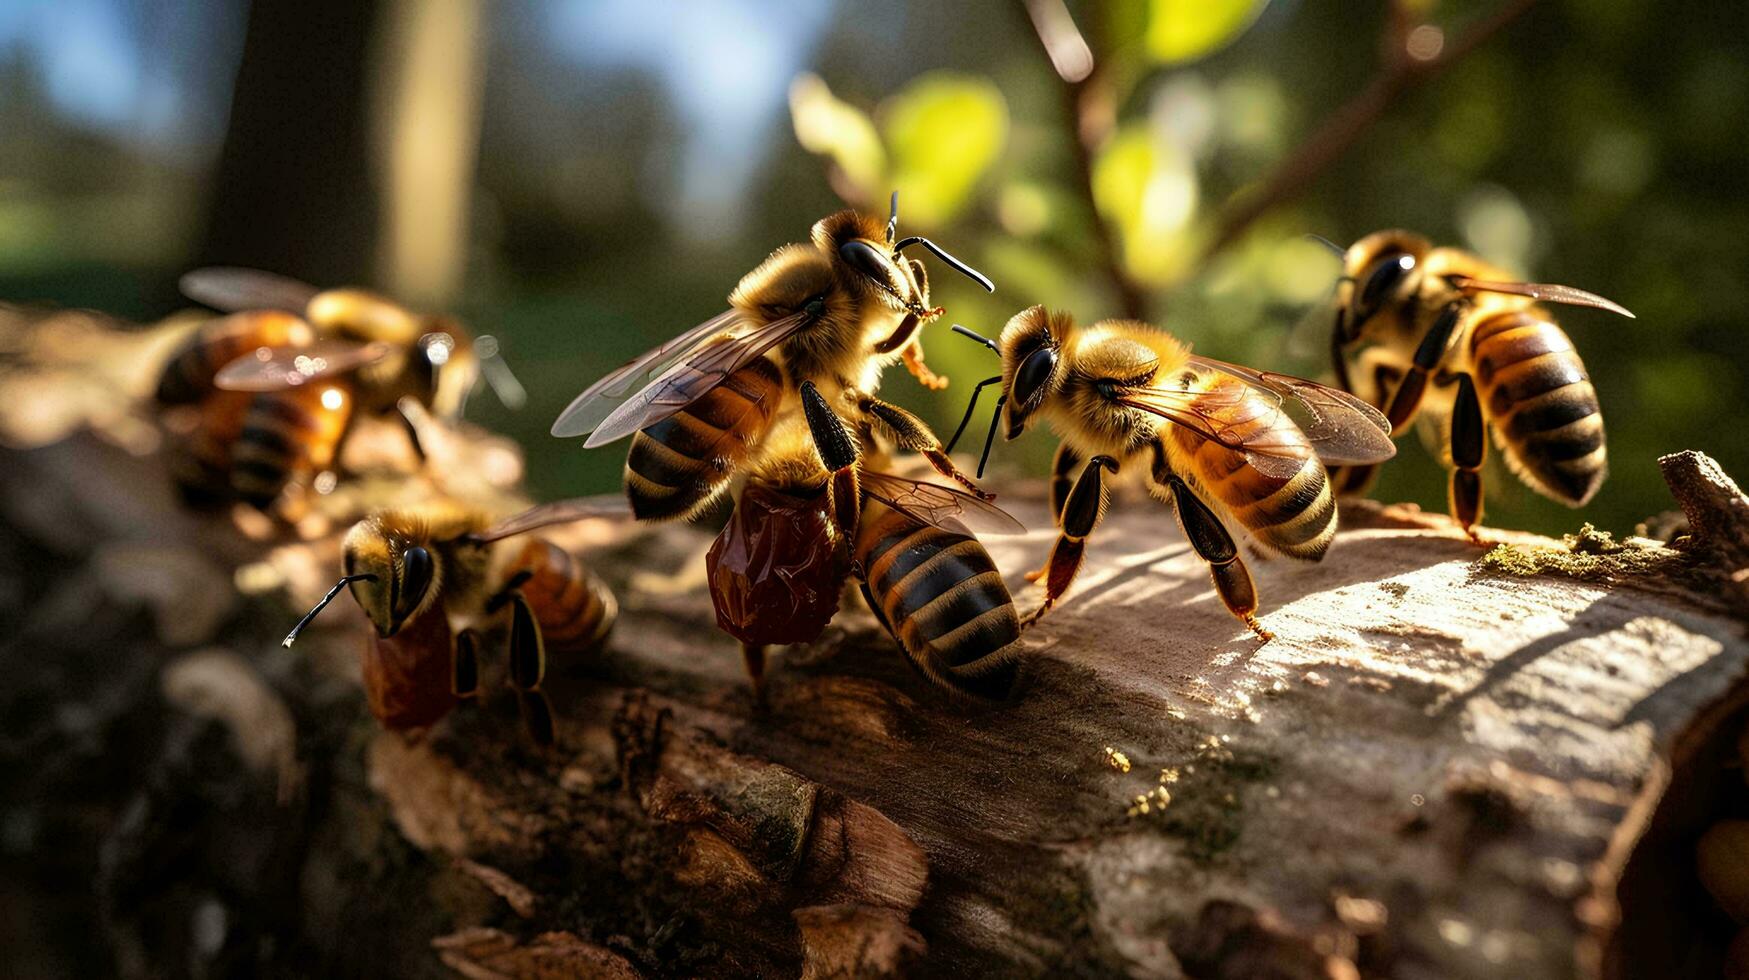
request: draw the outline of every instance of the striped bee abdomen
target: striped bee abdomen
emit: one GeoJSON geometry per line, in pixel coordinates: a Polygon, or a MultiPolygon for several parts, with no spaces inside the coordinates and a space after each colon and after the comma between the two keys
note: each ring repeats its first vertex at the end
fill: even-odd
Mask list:
{"type": "Polygon", "coordinates": [[[1001,698],[1011,690],[1019,666],[1015,645],[1021,629],[1010,593],[987,552],[975,537],[929,526],[872,501],[862,515],[855,553],[864,574],[862,590],[869,607],[903,649],[911,663],[935,683],[980,697],[1001,698]]]}
{"type": "Polygon", "coordinates": [[[243,417],[243,424],[231,449],[230,483],[239,498],[257,507],[267,507],[290,481],[330,466],[351,416],[353,400],[348,390],[336,385],[317,385],[294,389],[262,393],[253,397],[243,417]]]}
{"type": "Polygon", "coordinates": [[[161,374],[155,398],[162,405],[191,404],[213,391],[214,378],[221,369],[232,361],[262,347],[304,346],[313,342],[314,332],[300,317],[282,311],[248,311],[208,321],[197,329],[173,351],[161,374]]]}
{"type": "Polygon", "coordinates": [[[1260,546],[1293,558],[1312,561],[1322,559],[1337,529],[1337,509],[1326,471],[1297,423],[1270,398],[1235,379],[1220,378],[1209,390],[1221,397],[1220,407],[1211,409],[1234,438],[1253,444],[1303,448],[1304,458],[1293,473],[1285,478],[1256,469],[1244,454],[1207,439],[1183,425],[1169,425],[1167,437],[1177,444],[1170,458],[1207,501],[1248,531],[1260,546]]]}
{"type": "Polygon", "coordinates": [[[1582,506],[1595,494],[1607,473],[1605,436],[1597,394],[1572,343],[1559,326],[1532,310],[1513,310],[1492,315],[1475,323],[1470,336],[1472,375],[1481,403],[1511,468],[1538,492],[1570,506],[1582,506]]]}
{"type": "Polygon", "coordinates": [[[634,516],[641,520],[689,517],[724,490],[735,468],[744,461],[767,430],[782,400],[783,381],[780,369],[770,358],[760,358],[737,372],[678,413],[635,434],[624,470],[624,485],[634,516]]]}
{"type": "Polygon", "coordinates": [[[545,539],[530,537],[523,541],[505,570],[506,578],[525,571],[530,575],[519,588],[538,624],[547,649],[556,652],[580,652],[593,648],[603,640],[611,629],[617,616],[617,603],[612,593],[576,556],[545,539]]]}
{"type": "Polygon", "coordinates": [[[232,451],[254,395],[242,392],[214,391],[200,403],[193,429],[179,439],[170,458],[171,471],[185,502],[197,507],[215,506],[231,500],[230,476],[232,451]]]}

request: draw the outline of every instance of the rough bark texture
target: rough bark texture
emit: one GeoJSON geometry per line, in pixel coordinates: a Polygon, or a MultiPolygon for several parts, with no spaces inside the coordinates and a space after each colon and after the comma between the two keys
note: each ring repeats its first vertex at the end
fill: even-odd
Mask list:
{"type": "MultiPolygon", "coordinates": [[[[5,610],[0,745],[4,798],[0,944],[16,975],[221,973],[512,976],[1004,974],[1250,977],[1631,975],[1667,939],[1654,901],[1618,932],[1617,883],[1671,780],[1737,713],[1749,656],[1743,614],[1749,504],[1710,459],[1681,453],[1662,462],[1692,532],[1673,547],[1582,532],[1566,543],[1500,531],[1484,553],[1440,517],[1359,503],[1324,563],[1255,562],[1271,643],[1261,645],[1224,610],[1165,510],[1140,498],[1113,506],[1070,601],[1029,634],[1022,690],[1007,706],[954,703],[914,676],[861,604],[850,602],[823,640],[774,663],[763,708],[751,700],[735,646],[716,630],[700,572],[708,530],[590,523],[556,533],[619,588],[624,611],[608,652],[552,668],[560,745],[543,753],[524,739],[509,695],[488,696],[416,740],[380,732],[365,713],[356,673],[363,618],[342,602],[290,652],[276,641],[337,570],[335,533],[320,519],[252,541],[232,520],[181,512],[138,420],[54,372],[82,358],[14,331],[0,384],[8,449],[0,453],[0,608],[5,610]],[[21,424],[21,392],[81,402],[76,425],[21,424]]],[[[1015,586],[1049,546],[1043,531],[987,542],[1015,586]]],[[[1004,488],[1003,503],[1031,527],[1048,523],[1031,487],[1004,488]]],[[[1689,872],[1652,862],[1648,887],[1689,872]]],[[[119,399],[131,392],[120,367],[102,389],[119,399]]],[[[470,434],[456,452],[503,446],[470,434]]]]}

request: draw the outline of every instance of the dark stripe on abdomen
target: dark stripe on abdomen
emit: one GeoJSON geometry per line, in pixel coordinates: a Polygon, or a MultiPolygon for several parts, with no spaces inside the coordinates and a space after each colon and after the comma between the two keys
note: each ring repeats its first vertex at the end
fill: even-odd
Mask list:
{"type": "Polygon", "coordinates": [[[259,347],[307,346],[314,338],[312,330],[298,316],[280,311],[248,311],[214,319],[203,324],[178,346],[167,360],[154,396],[161,405],[191,404],[213,391],[215,375],[229,363],[259,347]]]}
{"type": "MultiPolygon", "coordinates": [[[[1250,443],[1297,447],[1303,457],[1287,479],[1258,469],[1245,454],[1209,440],[1185,426],[1171,426],[1168,431],[1182,454],[1188,454],[1190,472],[1203,500],[1251,534],[1258,546],[1299,560],[1318,561],[1325,555],[1337,527],[1337,512],[1327,473],[1298,424],[1264,395],[1224,379],[1214,389],[1226,388],[1244,395],[1243,406],[1213,409],[1235,439],[1250,443]]],[[[1297,462],[1288,458],[1287,467],[1297,462]]]]}
{"type": "Polygon", "coordinates": [[[773,361],[763,357],[733,375],[680,412],[635,434],[624,472],[625,489],[635,517],[645,520],[690,516],[720,493],[737,467],[763,436],[782,398],[782,374],[773,361]]]}
{"type": "Polygon", "coordinates": [[[307,388],[255,395],[243,416],[243,426],[231,448],[231,485],[240,498],[256,507],[265,507],[275,499],[289,482],[303,475],[317,461],[330,461],[351,411],[351,397],[346,398],[333,410],[322,405],[322,389],[307,388]]]}
{"type": "Polygon", "coordinates": [[[532,575],[520,588],[536,619],[549,652],[576,652],[592,648],[604,638],[616,618],[617,604],[606,588],[574,555],[545,539],[529,538],[505,574],[508,578],[525,569],[532,575]]]}
{"type": "Polygon", "coordinates": [[[1605,436],[1597,394],[1571,341],[1556,323],[1525,310],[1494,315],[1476,324],[1472,335],[1471,356],[1478,393],[1512,469],[1538,492],[1574,507],[1584,504],[1595,494],[1608,470],[1605,436]]]}
{"type": "Polygon", "coordinates": [[[924,525],[877,503],[866,508],[855,554],[868,575],[863,588],[865,598],[915,667],[936,683],[979,696],[1000,698],[1010,690],[1019,664],[1012,647],[1021,632],[1011,596],[986,551],[975,538],[924,525]]]}

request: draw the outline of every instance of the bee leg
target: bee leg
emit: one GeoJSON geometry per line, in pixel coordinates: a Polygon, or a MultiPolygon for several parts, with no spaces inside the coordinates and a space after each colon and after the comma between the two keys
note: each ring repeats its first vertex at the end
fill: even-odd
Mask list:
{"type": "Polygon", "coordinates": [[[1101,519],[1107,502],[1103,473],[1108,470],[1115,475],[1119,467],[1117,461],[1109,456],[1099,455],[1091,458],[1065,499],[1060,515],[1061,532],[1044,567],[1045,596],[1041,606],[1021,621],[1022,630],[1030,628],[1066,593],[1083,561],[1086,541],[1101,519]]]}
{"type": "Polygon", "coordinates": [[[958,470],[946,453],[940,440],[921,419],[897,406],[874,398],[863,398],[858,407],[870,418],[877,433],[890,440],[903,450],[918,452],[942,475],[951,479],[982,500],[993,500],[995,495],[984,491],[971,479],[958,470]]]}
{"type": "Polygon", "coordinates": [[[764,680],[767,646],[763,644],[751,644],[743,642],[741,646],[744,663],[751,684],[754,702],[759,705],[764,705],[764,680]]]}
{"type": "Polygon", "coordinates": [[[1233,539],[1218,517],[1182,479],[1175,476],[1168,479],[1181,528],[1199,556],[1210,565],[1211,576],[1218,593],[1232,614],[1243,622],[1266,643],[1274,635],[1260,625],[1255,616],[1258,605],[1255,587],[1233,539]]]}
{"type": "Polygon", "coordinates": [[[848,543],[854,541],[860,515],[861,497],[857,475],[860,458],[860,441],[856,433],[830,406],[811,381],[804,381],[800,387],[804,416],[809,426],[817,451],[824,465],[831,473],[831,487],[833,519],[842,538],[848,543]]]}
{"type": "Polygon", "coordinates": [[[913,339],[901,352],[902,363],[924,388],[934,391],[942,390],[949,386],[949,377],[935,373],[925,363],[920,337],[913,339]]]}
{"type": "MultiPolygon", "coordinates": [[[[924,388],[931,390],[943,390],[949,385],[948,376],[936,374],[925,365],[921,338],[920,334],[913,337],[901,352],[902,363],[924,388]]],[[[920,304],[926,303],[928,294],[928,278],[926,269],[920,259],[910,258],[903,261],[917,287],[916,295],[920,304]]],[[[913,315],[907,315],[906,322],[911,324],[910,328],[913,332],[922,322],[913,315]]],[[[906,329],[902,323],[901,330],[906,329]]]]}
{"type": "MultiPolygon", "coordinates": [[[[1057,526],[1061,528],[1063,511],[1073,483],[1072,476],[1075,469],[1082,461],[1081,456],[1066,441],[1058,445],[1053,461],[1050,488],[1050,504],[1052,517],[1057,526]]],[[[1027,582],[1035,582],[1044,577],[1048,569],[1048,565],[1024,574],[1027,582]]]]}
{"type": "Polygon", "coordinates": [[[418,425],[408,412],[397,407],[395,414],[408,438],[409,444],[417,460],[422,467],[428,462],[428,456],[426,450],[419,434],[418,425]]]}
{"type": "Polygon", "coordinates": [[[1071,476],[1076,467],[1082,462],[1082,456],[1067,442],[1061,442],[1058,447],[1053,458],[1050,492],[1050,505],[1053,518],[1058,526],[1062,527],[1063,513],[1073,483],[1071,476]]]}
{"type": "Polygon", "coordinates": [[[511,622],[509,637],[509,664],[511,681],[518,694],[522,716],[532,738],[540,745],[551,745],[554,737],[552,713],[548,701],[540,690],[546,668],[546,655],[543,636],[538,622],[525,597],[517,590],[510,594],[511,622]]]}
{"type": "Polygon", "coordinates": [[[1458,300],[1447,305],[1424,336],[1415,353],[1411,368],[1397,388],[1386,412],[1394,430],[1402,428],[1412,420],[1423,398],[1430,376],[1443,360],[1453,334],[1469,307],[1466,301],[1458,300]]]}
{"type": "Polygon", "coordinates": [[[888,354],[907,346],[912,342],[922,321],[915,313],[908,313],[900,322],[892,334],[872,345],[872,349],[879,354],[888,354]]]}
{"type": "Polygon", "coordinates": [[[458,697],[472,697],[478,692],[478,651],[480,636],[474,629],[464,629],[456,637],[452,658],[452,692],[458,697]]]}
{"type": "Polygon", "coordinates": [[[525,691],[519,693],[519,708],[525,727],[533,741],[538,745],[544,747],[551,746],[555,740],[554,720],[550,702],[542,691],[525,691]]]}
{"type": "Polygon", "coordinates": [[[1452,515],[1472,541],[1482,543],[1475,527],[1482,515],[1483,493],[1480,471],[1486,452],[1485,423],[1473,381],[1467,373],[1457,375],[1457,390],[1450,422],[1449,442],[1453,465],[1450,483],[1450,503],[1452,515]]]}

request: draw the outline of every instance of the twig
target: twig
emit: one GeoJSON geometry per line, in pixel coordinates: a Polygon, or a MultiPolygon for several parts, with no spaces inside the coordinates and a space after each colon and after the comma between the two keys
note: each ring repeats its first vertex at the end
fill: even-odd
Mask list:
{"type": "Polygon", "coordinates": [[[1381,117],[1398,95],[1415,85],[1423,83],[1472,52],[1527,11],[1536,0],[1508,0],[1494,14],[1448,44],[1442,44],[1438,29],[1426,23],[1411,29],[1401,4],[1393,4],[1386,22],[1384,63],[1366,86],[1348,102],[1333,112],[1324,123],[1279,165],[1258,190],[1243,195],[1228,204],[1217,225],[1217,231],[1201,255],[1202,264],[1238,239],[1261,215],[1299,194],[1335,160],[1344,154],[1371,124],[1381,117]],[[1418,38],[1425,47],[1417,52],[1418,38]]]}
{"type": "Polygon", "coordinates": [[[1110,137],[1116,122],[1116,99],[1108,76],[1093,54],[1094,47],[1082,36],[1062,0],[1026,0],[1026,9],[1043,51],[1064,86],[1064,123],[1071,131],[1069,142],[1078,174],[1078,185],[1094,222],[1099,264],[1117,296],[1123,316],[1134,319],[1146,318],[1145,296],[1123,269],[1114,232],[1100,213],[1093,191],[1093,156],[1110,137]]]}

